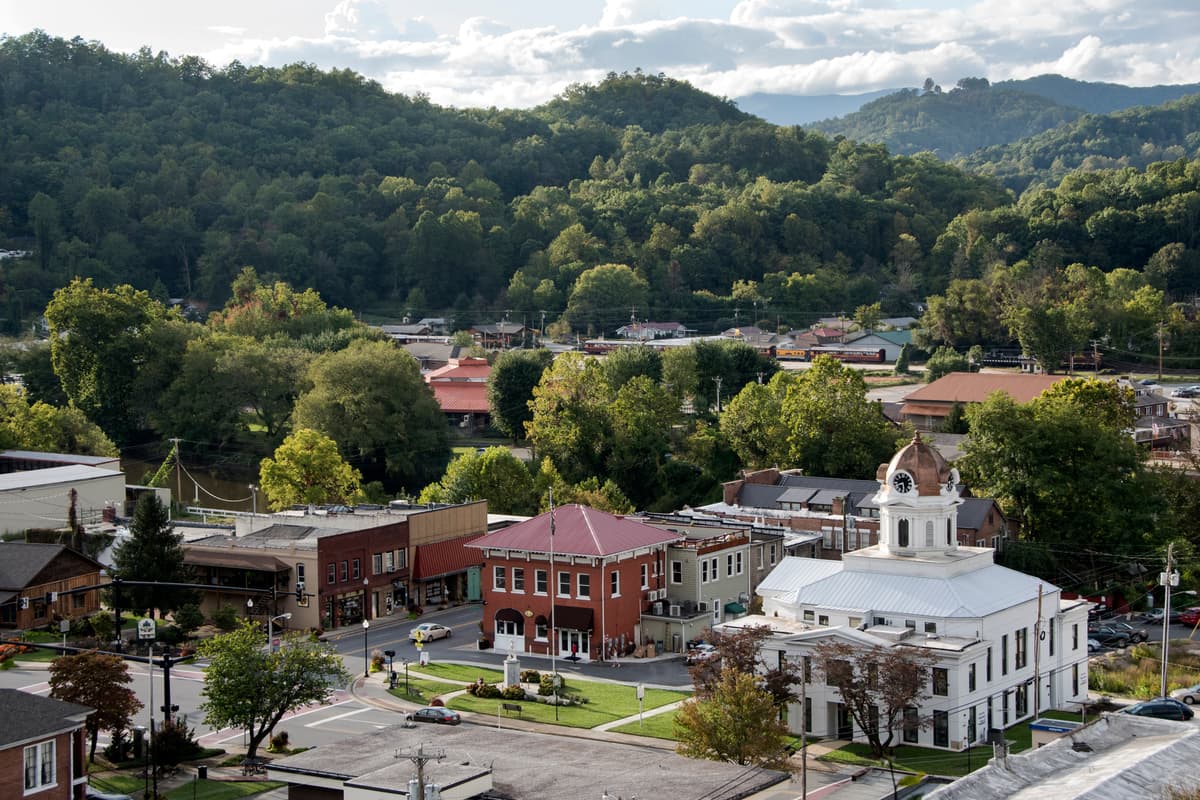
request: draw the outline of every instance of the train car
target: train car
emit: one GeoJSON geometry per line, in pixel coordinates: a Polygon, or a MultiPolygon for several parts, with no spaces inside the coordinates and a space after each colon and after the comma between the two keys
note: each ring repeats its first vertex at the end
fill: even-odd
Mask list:
{"type": "Polygon", "coordinates": [[[583,349],[585,353],[593,355],[601,355],[609,353],[620,347],[627,346],[627,342],[599,339],[597,340],[588,340],[584,342],[583,349]]]}
{"type": "Polygon", "coordinates": [[[840,361],[850,363],[885,363],[886,351],[881,348],[858,348],[850,346],[816,346],[808,349],[808,361],[822,355],[830,356],[840,361]]]}
{"type": "Polygon", "coordinates": [[[808,350],[806,348],[789,346],[780,346],[776,348],[776,359],[782,361],[805,361],[809,360],[808,350]]]}

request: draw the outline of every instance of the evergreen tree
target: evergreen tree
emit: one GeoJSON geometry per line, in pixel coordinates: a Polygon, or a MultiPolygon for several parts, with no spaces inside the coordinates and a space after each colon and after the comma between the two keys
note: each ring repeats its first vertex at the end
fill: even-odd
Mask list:
{"type": "MultiPolygon", "coordinates": [[[[156,581],[162,583],[191,583],[194,577],[184,563],[183,537],[174,530],[167,509],[154,493],[147,493],[138,501],[130,528],[130,537],[118,545],[114,552],[113,559],[117,576],[126,581],[156,581]]],[[[163,614],[195,601],[195,591],[166,586],[140,587],[123,588],[122,606],[140,610],[145,609],[163,614]]]]}

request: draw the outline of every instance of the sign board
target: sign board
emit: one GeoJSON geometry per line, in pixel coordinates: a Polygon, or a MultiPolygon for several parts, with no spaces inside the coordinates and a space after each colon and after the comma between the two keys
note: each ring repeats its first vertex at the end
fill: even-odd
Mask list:
{"type": "Polygon", "coordinates": [[[150,618],[143,618],[138,621],[137,627],[139,640],[154,640],[156,635],[156,625],[154,619],[150,618]]]}
{"type": "Polygon", "coordinates": [[[69,633],[71,624],[70,620],[64,619],[60,620],[59,627],[60,633],[69,633]]]}
{"type": "Polygon", "coordinates": [[[639,701],[643,700],[645,695],[645,691],[643,683],[639,683],[636,688],[636,696],[639,701]]]}
{"type": "Polygon", "coordinates": [[[424,666],[429,664],[430,655],[428,651],[421,651],[419,659],[419,663],[424,666]]]}

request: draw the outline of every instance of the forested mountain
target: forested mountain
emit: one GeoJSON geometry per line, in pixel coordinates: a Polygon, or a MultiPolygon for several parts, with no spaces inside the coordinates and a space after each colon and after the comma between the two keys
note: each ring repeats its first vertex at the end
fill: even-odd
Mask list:
{"type": "Polygon", "coordinates": [[[823,120],[846,115],[857,111],[866,103],[902,90],[893,88],[858,94],[795,95],[776,93],[754,93],[734,98],[739,109],[773,123],[781,125],[805,125],[823,120]]]}
{"type": "Polygon", "coordinates": [[[1144,87],[1133,87],[1110,83],[1081,81],[1054,74],[1048,74],[1026,79],[999,81],[993,84],[994,88],[1011,89],[1040,96],[1062,105],[1080,109],[1091,114],[1105,114],[1138,106],[1151,106],[1163,104],[1193,94],[1200,93],[1200,84],[1159,85],[1144,87]]]}
{"type": "Polygon", "coordinates": [[[797,324],[886,296],[891,307],[906,308],[915,298],[911,254],[928,252],[948,221],[966,210],[1009,202],[995,185],[928,158],[892,158],[882,148],[832,142],[820,135],[746,118],[729,105],[675,81],[639,75],[613,76],[598,87],[576,89],[536,112],[442,109],[422,99],[393,95],[349,71],[322,72],[308,65],[213,69],[197,58],[113,54],[100,45],[34,34],[0,41],[0,208],[0,246],[32,250],[35,258],[6,266],[5,284],[9,331],[43,308],[52,290],[78,274],[106,286],[123,283],[220,305],[242,266],[320,292],[324,300],[343,307],[420,315],[451,311],[460,323],[545,312],[584,335],[628,318],[631,296],[613,296],[606,316],[567,313],[576,281],[589,268],[608,263],[627,264],[648,283],[638,314],[680,320],[708,332],[730,323],[734,282],[764,282],[763,297],[781,323],[797,324]],[[668,122],[664,107],[684,121],[729,118],[651,133],[668,122]],[[622,128],[602,121],[636,94],[643,99],[623,108],[622,128]],[[900,276],[892,252],[903,242],[900,276]]]}
{"type": "Polygon", "coordinates": [[[1137,106],[1154,106],[1200,92],[1200,84],[1171,86],[1135,87],[1077,81],[1053,74],[991,84],[985,79],[965,78],[947,93],[928,80],[924,90],[909,89],[875,100],[846,117],[818,122],[810,127],[832,135],[842,135],[855,141],[885,144],[894,153],[933,152],[943,158],[968,155],[980,148],[1004,145],[1071,123],[1087,113],[1104,114],[1137,106]]]}
{"type": "Polygon", "coordinates": [[[1032,182],[1054,185],[1070,172],[1079,169],[1093,170],[1132,167],[1142,169],[1155,162],[1183,158],[1194,159],[1200,156],[1200,93],[1158,106],[1135,108],[1104,115],[1086,115],[1071,123],[1010,144],[986,148],[963,157],[958,163],[973,171],[993,174],[1015,192],[1022,192],[1032,182]]]}
{"type": "Polygon", "coordinates": [[[1010,142],[1030,136],[1079,117],[1084,112],[1034,94],[991,86],[986,79],[963,78],[948,93],[928,83],[925,90],[908,89],[868,103],[855,113],[839,119],[823,121],[810,126],[830,135],[841,135],[856,141],[882,143],[895,153],[932,152],[943,158],[971,152],[981,147],[1010,142]]]}

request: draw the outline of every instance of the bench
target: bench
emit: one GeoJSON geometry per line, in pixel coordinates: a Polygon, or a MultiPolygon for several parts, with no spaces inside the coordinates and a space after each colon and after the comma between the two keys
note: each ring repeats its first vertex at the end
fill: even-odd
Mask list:
{"type": "Polygon", "coordinates": [[[502,707],[505,712],[515,712],[519,716],[522,714],[522,707],[520,704],[504,702],[502,703],[502,707]]]}
{"type": "Polygon", "coordinates": [[[252,759],[244,759],[241,765],[244,776],[266,774],[266,766],[267,762],[263,759],[257,758],[252,759]]]}

